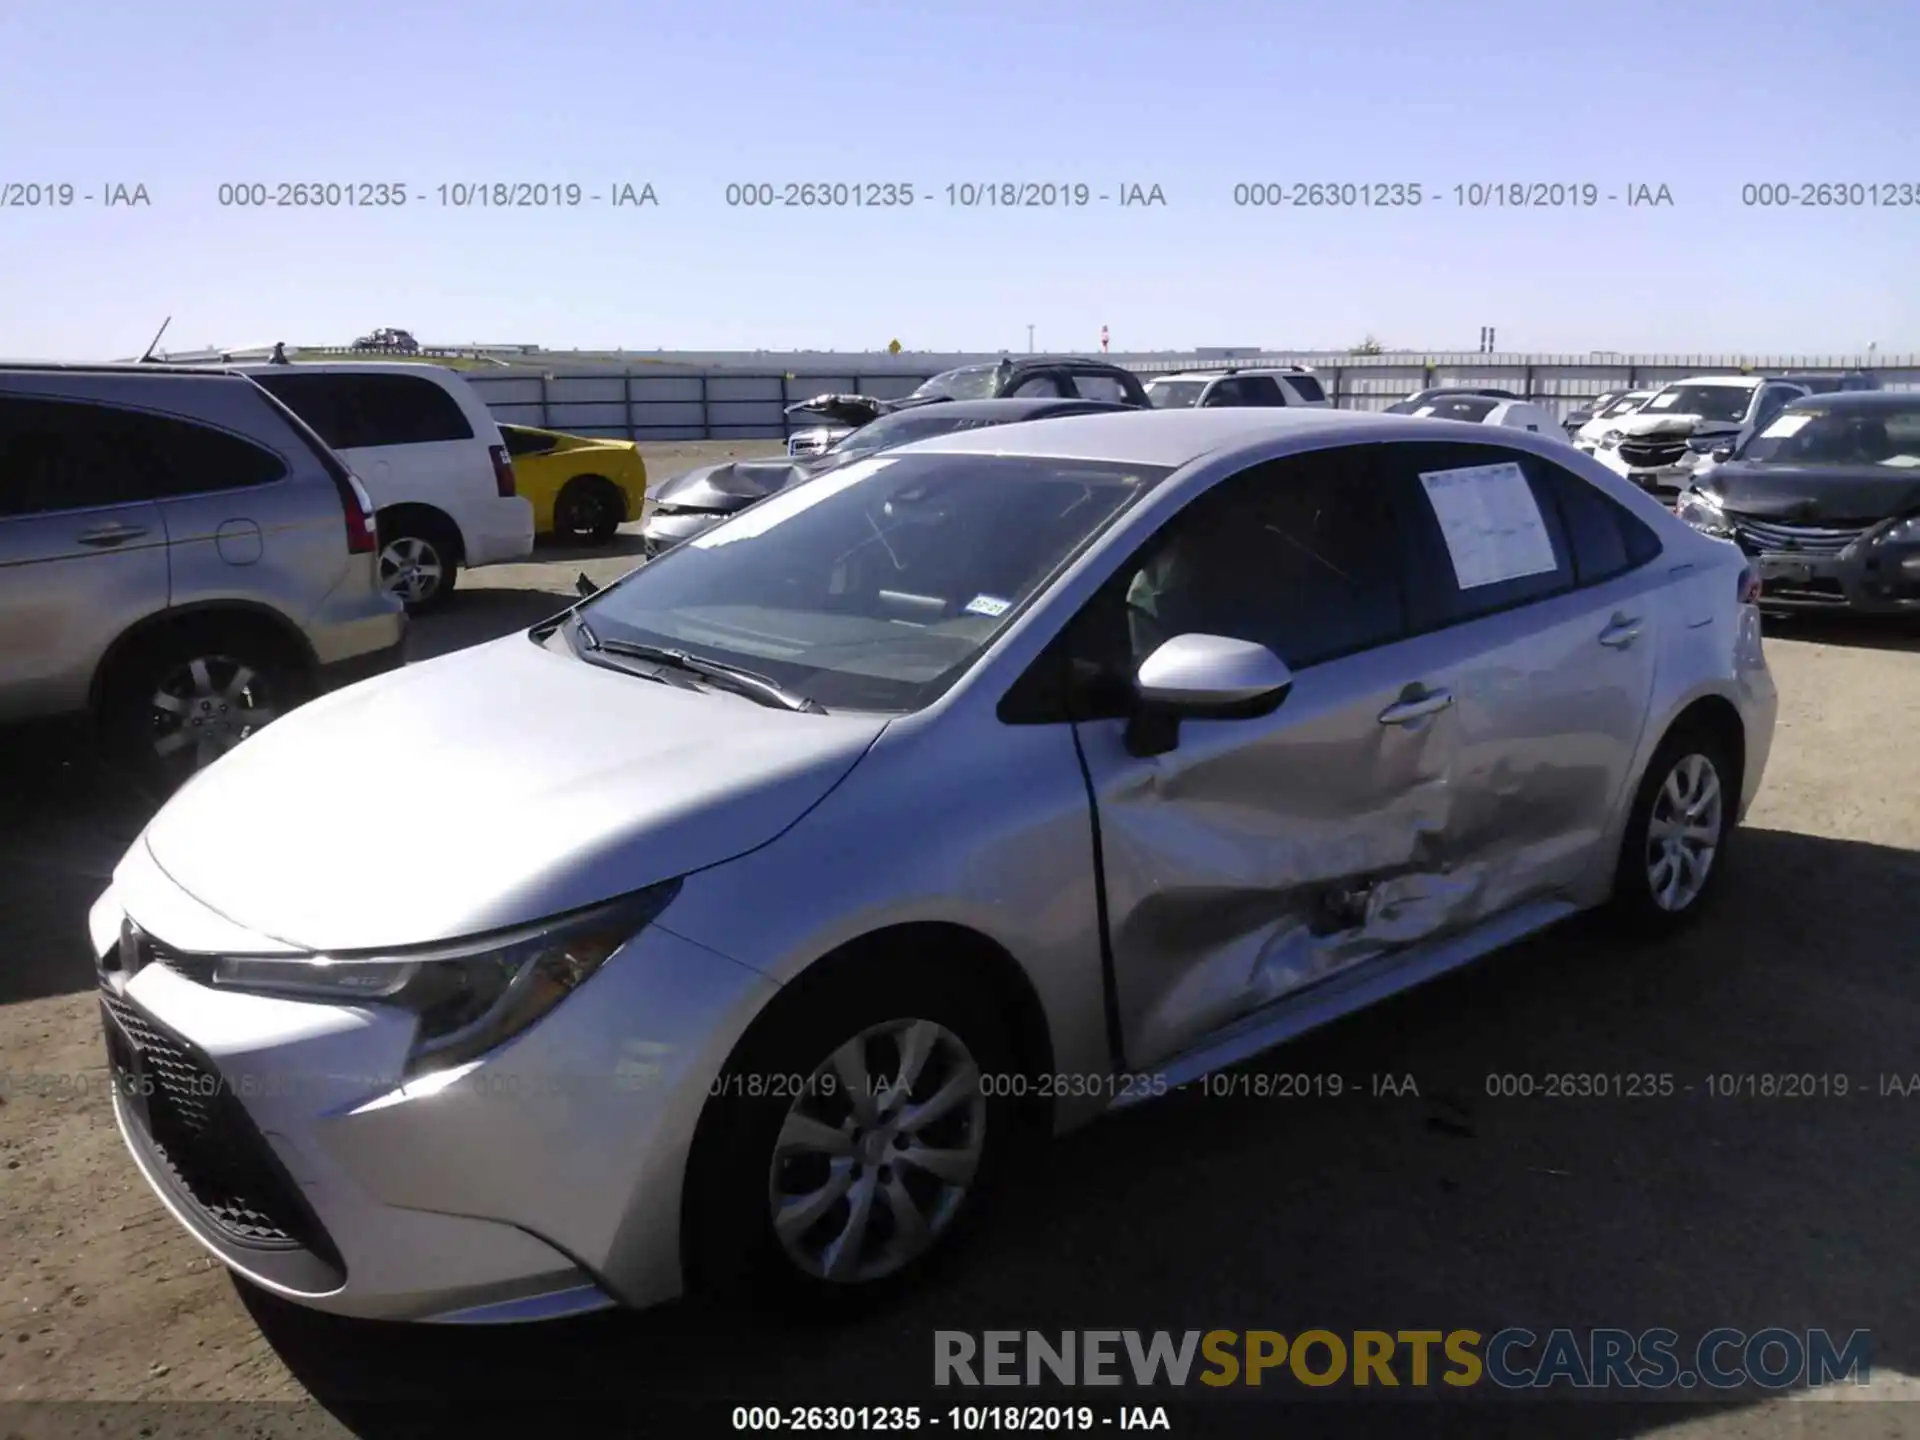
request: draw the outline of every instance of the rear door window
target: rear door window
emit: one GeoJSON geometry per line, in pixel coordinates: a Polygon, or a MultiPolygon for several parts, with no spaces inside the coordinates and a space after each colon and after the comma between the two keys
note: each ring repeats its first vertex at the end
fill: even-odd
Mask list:
{"type": "Polygon", "coordinates": [[[278,455],[238,436],[179,419],[157,416],[128,416],[122,433],[125,441],[137,455],[150,482],[149,492],[164,498],[249,488],[273,483],[287,476],[288,466],[278,455]]]}
{"type": "Polygon", "coordinates": [[[149,498],[144,480],[119,442],[119,411],[80,402],[0,397],[0,517],[15,517],[101,508],[149,498]]]}
{"type": "Polygon", "coordinates": [[[333,449],[347,449],[473,439],[473,430],[457,401],[434,381],[405,374],[320,373],[256,375],[255,379],[305,420],[333,449]]]}
{"type": "Polygon", "coordinates": [[[1572,590],[1577,583],[1572,551],[1556,496],[1537,457],[1496,445],[1446,442],[1438,443],[1387,443],[1375,447],[1377,462],[1403,495],[1414,537],[1412,572],[1416,630],[1436,629],[1526,605],[1572,590]]]}
{"type": "Polygon", "coordinates": [[[1051,372],[1040,372],[1021,380],[1009,393],[1012,397],[1025,398],[1072,398],[1062,386],[1059,378],[1051,372]]]}
{"type": "Polygon", "coordinates": [[[1123,383],[1112,375],[1086,372],[1077,372],[1072,376],[1073,382],[1081,398],[1114,403],[1126,403],[1129,398],[1129,391],[1123,383]]]}
{"type": "Polygon", "coordinates": [[[1303,402],[1314,404],[1322,402],[1327,398],[1324,389],[1316,376],[1304,375],[1288,375],[1288,382],[1303,402]]]}

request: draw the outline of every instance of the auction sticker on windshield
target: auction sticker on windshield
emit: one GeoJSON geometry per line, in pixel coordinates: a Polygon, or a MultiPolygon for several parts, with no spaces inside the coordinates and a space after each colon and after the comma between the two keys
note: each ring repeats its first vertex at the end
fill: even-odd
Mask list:
{"type": "Polygon", "coordinates": [[[980,594],[973,598],[964,608],[965,612],[991,617],[998,617],[1006,612],[1011,602],[1003,598],[985,594],[980,594]]]}
{"type": "Polygon", "coordinates": [[[1775,439],[1791,437],[1817,417],[1812,413],[1783,414],[1771,424],[1763,433],[1762,438],[1775,439]]]}
{"type": "Polygon", "coordinates": [[[1675,392],[1656,396],[1650,401],[1647,408],[1655,410],[1668,408],[1674,405],[1679,398],[1679,394],[1675,392]]]}
{"type": "Polygon", "coordinates": [[[1538,505],[1527,480],[1517,463],[1505,463],[1421,473],[1420,478],[1442,529],[1460,589],[1468,590],[1530,575],[1554,571],[1559,564],[1538,505]]]}

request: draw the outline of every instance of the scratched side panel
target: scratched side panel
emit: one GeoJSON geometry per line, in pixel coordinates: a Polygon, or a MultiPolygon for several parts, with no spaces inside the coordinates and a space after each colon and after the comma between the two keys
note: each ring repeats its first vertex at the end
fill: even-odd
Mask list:
{"type": "Polygon", "coordinates": [[[1126,754],[1119,721],[1084,723],[1079,732],[1096,795],[1118,996],[1128,1063],[1140,1067],[1168,1057],[1206,1033],[1286,993],[1442,928],[1451,908],[1457,727],[1447,711],[1400,728],[1377,720],[1431,660],[1432,641],[1420,638],[1303,671],[1278,712],[1257,720],[1184,723],[1176,750],[1145,760],[1126,754]]]}

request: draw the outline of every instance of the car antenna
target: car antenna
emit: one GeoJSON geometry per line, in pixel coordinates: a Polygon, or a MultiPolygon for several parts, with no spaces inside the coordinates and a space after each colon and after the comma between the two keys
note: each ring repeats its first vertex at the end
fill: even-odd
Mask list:
{"type": "Polygon", "coordinates": [[[140,363],[162,363],[155,360],[154,352],[171,321],[170,314],[165,320],[140,358],[140,363]]]}

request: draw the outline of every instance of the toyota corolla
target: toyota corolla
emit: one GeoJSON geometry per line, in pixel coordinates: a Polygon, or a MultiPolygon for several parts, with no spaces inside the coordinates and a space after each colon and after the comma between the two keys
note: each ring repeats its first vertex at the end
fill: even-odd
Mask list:
{"type": "Polygon", "coordinates": [[[119,1125],[136,1164],[179,1222],[227,1266],[281,1296],[346,1315],[462,1322],[526,1319],[663,1300],[694,1286],[752,1297],[861,1298],[913,1278],[986,1210],[1028,1135],[1064,1131],[1227,1065],[1587,909],[1604,906],[1631,934],[1669,931],[1708,905],[1767,760],[1776,708],[1745,559],[1552,436],[1340,411],[1224,408],[1074,417],[954,434],[871,457],[767,498],[539,627],[370,680],[294,712],[190,781],[141,834],[90,916],[119,1125]],[[405,774],[416,793],[486,799],[399,862],[383,847],[376,773],[405,774]]]}

